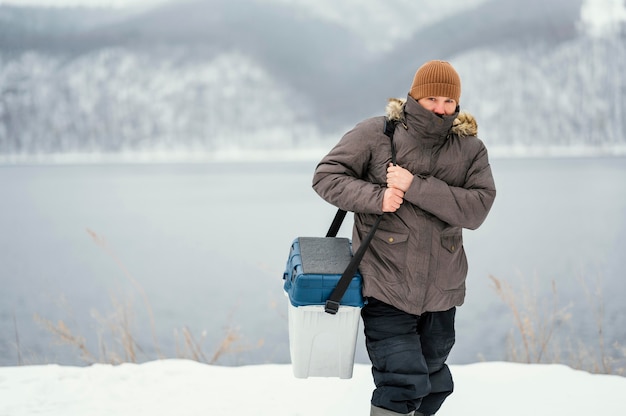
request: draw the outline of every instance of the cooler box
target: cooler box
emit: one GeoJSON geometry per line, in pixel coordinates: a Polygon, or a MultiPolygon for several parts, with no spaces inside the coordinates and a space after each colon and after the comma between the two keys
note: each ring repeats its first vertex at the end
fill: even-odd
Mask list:
{"type": "MultiPolygon", "coordinates": [[[[324,305],[337,284],[352,257],[350,240],[346,238],[308,237],[297,237],[292,244],[284,275],[284,290],[288,294],[290,302],[293,306],[314,305],[324,305]]],[[[350,306],[363,307],[363,299],[361,291],[362,281],[361,275],[357,272],[352,280],[341,301],[341,306],[350,306]]]]}
{"type": "Polygon", "coordinates": [[[290,351],[294,376],[298,378],[316,377],[328,377],[351,378],[363,299],[361,292],[362,280],[360,274],[356,273],[343,297],[337,314],[333,315],[324,312],[324,304],[339,281],[352,256],[350,240],[346,238],[298,237],[292,244],[284,275],[284,289],[289,299],[288,312],[290,351]]]}

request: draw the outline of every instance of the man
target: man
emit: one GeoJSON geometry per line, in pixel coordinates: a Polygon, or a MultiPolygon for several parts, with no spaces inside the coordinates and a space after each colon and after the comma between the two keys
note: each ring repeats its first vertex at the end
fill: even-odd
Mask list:
{"type": "Polygon", "coordinates": [[[393,140],[398,165],[391,164],[391,141],[384,133],[385,117],[376,117],[365,120],[349,131],[318,165],[313,176],[313,187],[322,198],[341,209],[354,212],[353,249],[357,250],[378,215],[384,214],[380,225],[359,266],[363,279],[363,294],[367,302],[362,311],[366,343],[376,387],[371,398],[371,416],[434,415],[453,389],[452,376],[445,362],[455,341],[454,321],[456,308],[464,302],[467,265],[462,238],[462,228],[475,229],[484,221],[493,203],[496,193],[486,148],[477,137],[477,125],[471,114],[458,112],[462,85],[458,74],[447,61],[427,61],[416,73],[406,100],[391,99],[387,107],[387,118],[397,123],[393,140]]]}

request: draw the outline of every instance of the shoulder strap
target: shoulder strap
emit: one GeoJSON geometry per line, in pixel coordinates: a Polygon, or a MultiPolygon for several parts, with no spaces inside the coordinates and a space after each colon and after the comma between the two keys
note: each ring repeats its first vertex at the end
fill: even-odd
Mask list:
{"type": "MultiPolygon", "coordinates": [[[[395,147],[393,142],[393,138],[396,126],[399,121],[385,117],[384,130],[384,134],[390,139],[391,145],[391,158],[394,165],[396,164],[396,154],[395,147]]],[[[337,234],[345,217],[347,212],[339,208],[336,214],[326,235],[326,237],[336,237],[337,234]]]]}
{"type": "Polygon", "coordinates": [[[326,237],[336,237],[337,234],[345,217],[347,213],[347,211],[340,209],[338,209],[336,214],[330,227],[326,235],[326,237]]]}
{"type": "Polygon", "coordinates": [[[396,126],[398,122],[397,120],[390,119],[386,117],[385,119],[384,132],[389,138],[391,142],[392,163],[396,166],[396,156],[395,147],[393,142],[393,138],[395,131],[396,126]]]}
{"type": "MultiPolygon", "coordinates": [[[[374,224],[361,244],[359,248],[352,258],[325,304],[325,312],[335,315],[338,312],[341,300],[344,294],[357,271],[358,266],[368,247],[381,221],[383,214],[377,216],[377,218],[374,224]]],[[[392,163],[396,165],[396,155],[393,137],[397,121],[385,118],[384,132],[389,138],[391,142],[392,163]]],[[[346,214],[345,210],[338,209],[337,213],[326,236],[329,237],[335,237],[346,214]]]]}

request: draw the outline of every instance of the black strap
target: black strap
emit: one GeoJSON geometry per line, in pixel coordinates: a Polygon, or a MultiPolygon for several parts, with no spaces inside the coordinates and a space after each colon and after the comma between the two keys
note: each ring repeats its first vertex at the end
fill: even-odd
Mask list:
{"type": "Polygon", "coordinates": [[[395,147],[393,142],[393,138],[396,126],[398,122],[397,120],[393,120],[386,118],[385,119],[384,132],[386,136],[390,139],[391,143],[392,164],[396,165],[396,154],[395,147]]]}
{"type": "MultiPolygon", "coordinates": [[[[381,221],[383,214],[377,216],[377,219],[349,263],[331,294],[325,304],[325,312],[335,315],[338,312],[341,300],[349,286],[358,268],[358,266],[366,251],[381,221]]],[[[385,118],[385,123],[384,132],[389,138],[391,142],[392,163],[396,165],[396,155],[393,137],[397,121],[385,118]]],[[[345,210],[339,209],[327,234],[327,237],[335,237],[346,214],[345,210]]]]}
{"type": "Polygon", "coordinates": [[[331,314],[335,314],[339,311],[340,302],[342,298],[349,286],[358,268],[358,266],[368,247],[382,218],[382,215],[378,215],[377,219],[365,238],[362,242],[359,248],[352,258],[342,275],[333,291],[325,303],[325,312],[331,314]]]}
{"type": "Polygon", "coordinates": [[[345,217],[347,213],[347,211],[340,209],[339,208],[332,223],[326,235],[326,237],[336,237],[337,234],[345,217]]]}

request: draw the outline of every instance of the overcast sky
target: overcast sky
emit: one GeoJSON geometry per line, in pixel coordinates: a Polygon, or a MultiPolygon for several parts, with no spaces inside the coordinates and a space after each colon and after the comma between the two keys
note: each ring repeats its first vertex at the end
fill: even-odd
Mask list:
{"type": "Polygon", "coordinates": [[[149,6],[167,1],[168,0],[0,0],[0,5],[4,4],[23,5],[54,6],[60,7],[63,6],[97,6],[122,7],[149,6]]]}

